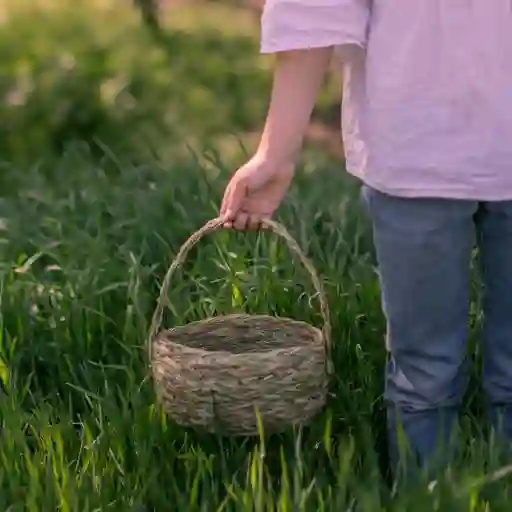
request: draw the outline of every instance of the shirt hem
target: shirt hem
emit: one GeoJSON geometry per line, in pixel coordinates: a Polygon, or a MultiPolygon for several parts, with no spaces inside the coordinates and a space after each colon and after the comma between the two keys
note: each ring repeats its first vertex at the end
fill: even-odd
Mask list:
{"type": "Polygon", "coordinates": [[[449,186],[437,187],[401,187],[383,183],[378,180],[368,176],[368,174],[349,169],[346,171],[365,185],[385,194],[401,198],[412,199],[448,199],[457,200],[495,202],[512,201],[512,182],[509,188],[510,192],[498,194],[494,191],[493,192],[480,189],[477,190],[466,187],[449,186]]]}
{"type": "Polygon", "coordinates": [[[342,46],[355,46],[362,49],[365,49],[366,45],[355,39],[353,40],[349,39],[345,39],[342,41],[336,41],[314,42],[306,43],[302,40],[286,42],[279,41],[279,44],[268,44],[270,43],[261,44],[260,49],[260,54],[264,55],[290,51],[314,49],[327,48],[338,48],[342,46]]]}

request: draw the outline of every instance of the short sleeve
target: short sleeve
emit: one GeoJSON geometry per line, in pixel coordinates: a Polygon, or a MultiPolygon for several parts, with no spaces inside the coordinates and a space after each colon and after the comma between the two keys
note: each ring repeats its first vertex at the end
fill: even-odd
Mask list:
{"type": "Polygon", "coordinates": [[[367,36],[370,14],[369,0],[266,0],[261,20],[261,52],[265,54],[292,50],[325,47],[339,47],[345,45],[355,45],[362,48],[366,46],[367,36]]]}

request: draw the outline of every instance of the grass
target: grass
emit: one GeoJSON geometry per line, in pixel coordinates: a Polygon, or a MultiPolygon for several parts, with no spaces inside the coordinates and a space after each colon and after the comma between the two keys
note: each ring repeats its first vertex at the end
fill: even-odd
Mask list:
{"type": "MultiPolygon", "coordinates": [[[[135,167],[109,154],[95,164],[84,148],[74,147],[59,160],[20,170],[3,164],[0,209],[0,463],[0,510],[18,511],[280,511],[327,511],[430,510],[469,511],[508,510],[512,487],[504,474],[494,473],[503,466],[491,441],[479,436],[472,401],[463,412],[463,454],[433,488],[422,481],[396,492],[389,490],[382,475],[386,468],[381,372],[384,363],[383,326],[369,229],[358,202],[357,187],[333,163],[307,152],[293,189],[279,216],[312,258],[323,278],[333,314],[336,376],[332,383],[329,406],[309,428],[254,440],[233,440],[202,435],[177,427],[159,408],[147,376],[144,344],[161,277],[185,237],[215,215],[227,172],[219,161],[205,169],[193,156],[169,166],[153,160],[135,167]]],[[[229,311],[272,312],[319,324],[320,320],[306,272],[290,259],[284,244],[270,235],[239,235],[223,232],[202,242],[170,289],[167,326],[229,311]]]]}
{"type": "MultiPolygon", "coordinates": [[[[202,148],[207,144],[230,148],[235,135],[253,147],[264,119],[271,83],[272,56],[260,56],[258,50],[259,24],[243,9],[212,2],[170,3],[162,18],[163,31],[157,35],[144,26],[132,4],[123,0],[77,0],[71,4],[64,0],[6,0],[0,3],[0,58],[2,65],[0,72],[0,153],[3,159],[25,166],[31,164],[38,155],[51,152],[58,156],[69,141],[86,141],[93,148],[98,139],[120,154],[140,155],[143,160],[153,153],[166,160],[173,157],[174,145],[196,144],[202,148]]],[[[339,131],[339,77],[332,76],[322,91],[314,115],[315,124],[320,123],[339,146],[340,136],[332,134],[332,127],[339,131]]]]}

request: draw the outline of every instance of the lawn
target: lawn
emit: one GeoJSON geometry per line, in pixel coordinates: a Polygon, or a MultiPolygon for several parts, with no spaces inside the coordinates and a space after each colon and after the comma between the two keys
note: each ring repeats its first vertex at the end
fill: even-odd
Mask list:
{"type": "MultiPolygon", "coordinates": [[[[179,511],[282,511],[504,511],[510,508],[512,488],[499,453],[482,425],[480,390],[473,377],[461,416],[461,455],[433,486],[423,479],[399,489],[389,488],[383,407],[384,324],[368,220],[360,205],[357,184],[344,173],[342,164],[312,144],[303,152],[294,185],[277,216],[312,260],[324,283],[332,313],[335,375],[331,383],[328,405],[308,428],[292,428],[280,435],[238,440],[196,433],[178,426],[160,410],[149,375],[145,344],[162,277],[185,238],[217,214],[222,191],[235,162],[243,161],[244,149],[234,144],[237,134],[255,131],[263,116],[269,78],[267,63],[245,59],[258,47],[244,13],[212,6],[199,24],[198,11],[188,10],[169,29],[172,53],[167,54],[137,25],[136,16],[109,11],[98,1],[91,12],[84,10],[36,19],[47,32],[32,30],[29,16],[15,18],[15,25],[0,35],[0,47],[6,68],[17,72],[2,74],[1,91],[10,93],[13,75],[25,96],[1,105],[0,200],[0,511],[179,511]],[[231,32],[208,31],[201,23],[219,25],[228,13],[240,15],[247,25],[230,22],[231,32]],[[228,54],[240,72],[235,78],[219,57],[228,54]],[[217,45],[217,59],[203,67],[212,44],[217,45]],[[98,96],[108,83],[118,93],[98,96]],[[65,36],[67,54],[56,44],[65,36]],[[235,32],[235,25],[244,27],[245,39],[235,32]]],[[[306,272],[274,235],[220,232],[201,241],[171,285],[165,323],[168,327],[232,311],[283,315],[321,326],[318,304],[306,272]]],[[[473,334],[479,332],[478,298],[476,293],[472,310],[473,334]]]]}
{"type": "MultiPolygon", "coordinates": [[[[314,154],[306,155],[293,189],[278,216],[313,260],[327,291],[333,317],[336,377],[332,382],[329,406],[309,428],[262,439],[233,440],[200,435],[175,426],[160,410],[148,375],[144,344],[161,279],[172,257],[188,235],[214,215],[226,176],[221,168],[217,174],[190,159],[174,167],[155,161],[136,167],[111,155],[97,164],[78,146],[52,165],[23,170],[6,166],[2,170],[16,187],[2,197],[0,252],[1,269],[0,410],[2,433],[0,440],[0,510],[135,510],[281,510],[409,510],[413,503],[416,510],[489,510],[477,498],[479,477],[501,467],[489,446],[473,438],[478,429],[463,417],[466,449],[455,470],[430,493],[424,483],[393,498],[380,475],[386,466],[382,408],[383,324],[368,225],[357,198],[357,187],[338,167],[314,154]]],[[[320,325],[319,311],[306,273],[289,255],[285,245],[270,234],[240,235],[224,232],[203,240],[172,284],[165,324],[169,326],[232,311],[280,314],[320,325]]],[[[510,487],[502,482],[484,495],[497,511],[508,505],[510,487]]]]}

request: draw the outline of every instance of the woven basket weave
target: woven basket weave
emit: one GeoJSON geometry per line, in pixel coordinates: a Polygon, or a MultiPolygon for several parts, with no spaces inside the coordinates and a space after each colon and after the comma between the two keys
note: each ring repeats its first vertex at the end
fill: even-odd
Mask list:
{"type": "Polygon", "coordinates": [[[157,395],[165,411],[178,424],[230,436],[258,436],[258,414],[266,434],[280,432],[292,425],[307,424],[325,404],[327,392],[328,378],[331,371],[330,356],[331,331],[328,306],[324,290],[313,266],[295,241],[282,225],[269,219],[264,221],[264,226],[283,238],[308,271],[318,296],[324,324],[321,330],[303,322],[271,316],[238,314],[215,317],[166,330],[160,330],[170,281],[176,270],[181,266],[190,250],[202,237],[219,229],[223,220],[213,219],[191,236],[180,249],[164,279],[148,338],[149,359],[157,395]]]}

